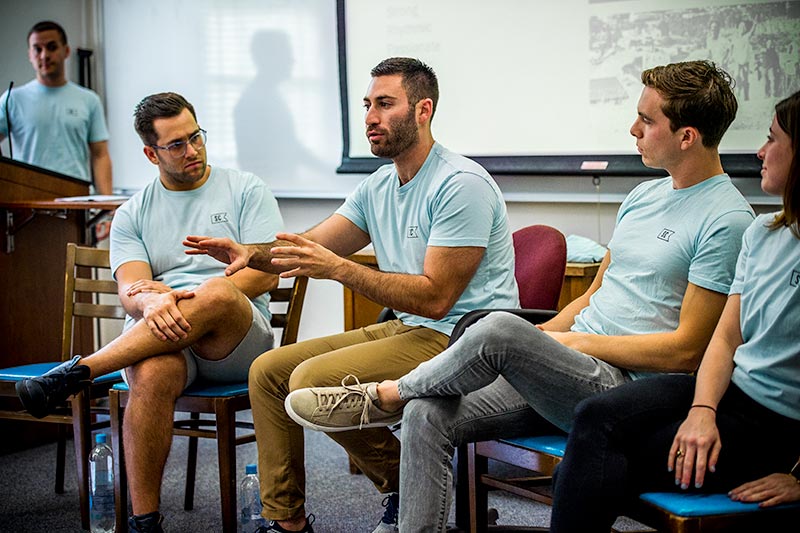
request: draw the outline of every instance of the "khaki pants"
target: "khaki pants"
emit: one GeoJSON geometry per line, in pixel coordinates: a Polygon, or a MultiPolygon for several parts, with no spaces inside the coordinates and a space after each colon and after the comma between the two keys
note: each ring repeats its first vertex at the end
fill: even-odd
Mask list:
{"type": "MultiPolygon", "coordinates": [[[[339,385],[346,375],[351,374],[363,382],[397,379],[444,350],[449,340],[447,335],[428,328],[404,326],[398,319],[331,336],[306,341],[272,350],[261,355],[252,364],[249,376],[249,391],[258,446],[259,474],[264,515],[270,520],[287,520],[303,512],[305,493],[304,446],[303,428],[291,420],[284,410],[284,400],[290,391],[306,387],[339,385]]],[[[348,451],[354,462],[382,493],[397,492],[399,487],[399,465],[400,443],[387,427],[328,434],[348,451]]]]}

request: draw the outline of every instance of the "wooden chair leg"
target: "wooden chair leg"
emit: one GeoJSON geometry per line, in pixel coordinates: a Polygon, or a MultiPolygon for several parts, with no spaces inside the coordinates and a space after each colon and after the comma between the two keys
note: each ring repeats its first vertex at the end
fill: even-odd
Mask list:
{"type": "Polygon", "coordinates": [[[71,401],[74,446],[76,462],[76,475],[78,486],[82,527],[89,530],[89,471],[88,460],[92,446],[91,441],[91,424],[90,401],[88,394],[88,387],[74,396],[71,401]]]}
{"type": "Polygon", "coordinates": [[[480,476],[488,472],[488,458],[477,456],[475,452],[475,443],[471,443],[467,445],[467,455],[469,488],[470,532],[485,533],[488,529],[488,490],[479,481],[480,476]]]}
{"type": "Polygon", "coordinates": [[[114,464],[114,477],[115,497],[116,533],[128,533],[127,481],[124,460],[124,450],[122,434],[122,427],[124,410],[121,406],[119,392],[112,389],[109,394],[110,418],[110,423],[112,438],[112,452],[114,464]]]}
{"type": "Polygon", "coordinates": [[[236,488],[236,452],[235,413],[228,409],[226,400],[218,400],[216,411],[216,421],[218,452],[220,487],[220,495],[223,525],[223,533],[237,533],[236,488]]]}
{"type": "Polygon", "coordinates": [[[56,458],[55,487],[55,494],[64,494],[64,480],[65,464],[67,429],[66,424],[58,424],[58,428],[56,458]]]}
{"type": "MultiPolygon", "coordinates": [[[[198,437],[189,437],[188,446],[187,464],[184,499],[184,509],[188,511],[193,510],[193,499],[195,490],[196,476],[197,453],[198,445],[198,437]]],[[[190,420],[200,420],[200,413],[191,412],[190,415],[190,420]]]]}

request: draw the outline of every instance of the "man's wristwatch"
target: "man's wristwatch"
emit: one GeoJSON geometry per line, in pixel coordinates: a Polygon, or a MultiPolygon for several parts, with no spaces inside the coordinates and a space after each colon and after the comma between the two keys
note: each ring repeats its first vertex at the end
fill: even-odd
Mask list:
{"type": "Polygon", "coordinates": [[[799,459],[792,468],[788,474],[794,478],[796,482],[800,484],[800,461],[799,459]]]}

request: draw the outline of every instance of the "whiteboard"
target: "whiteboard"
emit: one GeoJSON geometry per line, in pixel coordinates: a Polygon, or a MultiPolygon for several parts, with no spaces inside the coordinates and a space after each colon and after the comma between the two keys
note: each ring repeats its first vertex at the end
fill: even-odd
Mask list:
{"type": "Polygon", "coordinates": [[[640,71],[653,66],[694,59],[712,59],[734,76],[740,109],[720,148],[726,168],[741,163],[740,174],[756,175],[760,165],[753,154],[763,141],[775,103],[800,87],[800,2],[749,0],[561,0],[557,2],[522,0],[436,0],[394,0],[388,3],[371,0],[339,0],[340,61],[342,68],[345,149],[341,169],[364,171],[377,166],[364,135],[363,114],[359,112],[370,69],[389,56],[415,56],[432,66],[440,79],[440,101],[432,124],[435,136],[456,152],[473,156],[495,173],[577,174],[584,160],[610,160],[618,175],[646,175],[629,132],[642,88],[640,71]],[[719,33],[709,30],[716,23],[719,33]]]}

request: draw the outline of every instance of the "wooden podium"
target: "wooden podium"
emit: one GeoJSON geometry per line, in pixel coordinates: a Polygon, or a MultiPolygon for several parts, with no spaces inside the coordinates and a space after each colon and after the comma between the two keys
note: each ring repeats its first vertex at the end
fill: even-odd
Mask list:
{"type": "MultiPolygon", "coordinates": [[[[2,367],[55,360],[60,357],[64,301],[66,242],[87,243],[86,207],[52,202],[54,198],[89,195],[89,184],[71,177],[5,158],[0,158],[0,213],[3,230],[0,252],[0,353],[0,363],[2,367]]],[[[0,453],[19,448],[41,440],[41,435],[31,435],[32,424],[20,425],[25,431],[16,431],[4,422],[0,427],[0,432],[6,435],[15,435],[14,439],[0,437],[0,453]]],[[[77,353],[91,353],[93,349],[92,323],[86,321],[75,334],[77,353]]]]}

